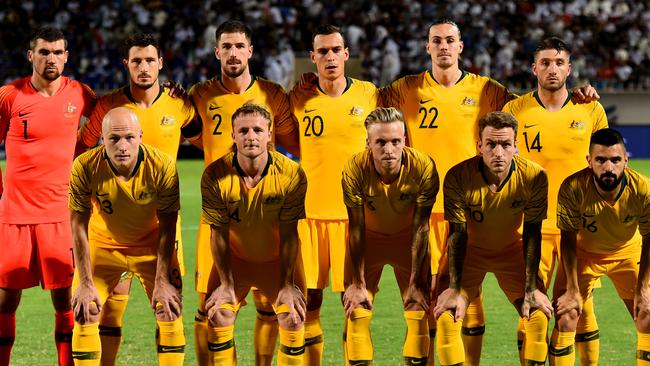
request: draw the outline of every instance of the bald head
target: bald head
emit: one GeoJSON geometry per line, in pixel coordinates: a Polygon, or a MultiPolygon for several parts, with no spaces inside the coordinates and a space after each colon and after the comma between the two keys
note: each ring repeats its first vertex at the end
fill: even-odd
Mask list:
{"type": "Polygon", "coordinates": [[[114,168],[116,168],[119,174],[128,178],[132,173],[137,163],[139,148],[142,137],[142,132],[140,124],[136,115],[132,110],[123,107],[119,107],[109,111],[105,116],[102,122],[102,135],[107,154],[114,168]]]}

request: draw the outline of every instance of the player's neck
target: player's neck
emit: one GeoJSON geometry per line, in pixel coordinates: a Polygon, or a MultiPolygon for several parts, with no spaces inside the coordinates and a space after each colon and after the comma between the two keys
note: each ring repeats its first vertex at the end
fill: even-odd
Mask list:
{"type": "Polygon", "coordinates": [[[432,74],[434,78],[441,86],[446,87],[451,87],[455,85],[459,81],[462,76],[462,72],[457,65],[455,67],[443,68],[433,66],[432,70],[432,74]]]}
{"type": "Polygon", "coordinates": [[[254,188],[261,180],[265,169],[268,162],[269,155],[267,151],[253,158],[247,157],[242,154],[237,153],[237,162],[239,166],[244,174],[242,178],[248,188],[254,188]]]}
{"type": "Polygon", "coordinates": [[[127,166],[125,165],[117,165],[113,162],[112,164],[115,170],[116,176],[118,179],[125,182],[129,180],[133,174],[135,167],[137,163],[137,159],[136,161],[132,163],[133,164],[127,166]]]}
{"type": "Polygon", "coordinates": [[[333,80],[330,80],[319,76],[318,80],[319,86],[324,93],[331,97],[337,97],[342,95],[345,90],[347,86],[347,78],[343,75],[333,80]]]}
{"type": "Polygon", "coordinates": [[[44,96],[49,97],[55,94],[61,86],[62,78],[60,77],[52,81],[44,79],[36,74],[33,74],[30,80],[31,83],[38,92],[40,94],[44,96]]]}
{"type": "Polygon", "coordinates": [[[376,162],[374,162],[374,166],[379,178],[383,184],[389,185],[399,178],[400,173],[401,169],[401,160],[394,168],[387,170],[382,168],[378,166],[376,162]]]}
{"type": "Polygon", "coordinates": [[[564,105],[568,97],[569,93],[566,87],[560,89],[555,91],[552,91],[545,89],[538,85],[537,92],[539,98],[543,105],[546,110],[553,112],[560,110],[564,105]]]}
{"type": "Polygon", "coordinates": [[[251,83],[252,77],[248,69],[246,69],[242,74],[237,77],[233,78],[228,76],[222,72],[221,80],[226,89],[231,92],[237,94],[241,94],[247,90],[251,83]]]}
{"type": "Polygon", "coordinates": [[[146,89],[141,89],[131,82],[130,89],[131,95],[136,103],[143,108],[147,108],[151,106],[159,95],[161,87],[157,80],[150,88],[146,89]]]}

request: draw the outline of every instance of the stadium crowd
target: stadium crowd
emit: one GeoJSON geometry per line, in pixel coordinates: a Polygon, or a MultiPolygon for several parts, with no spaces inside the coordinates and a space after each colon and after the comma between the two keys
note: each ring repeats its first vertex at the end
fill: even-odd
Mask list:
{"type": "Polygon", "coordinates": [[[163,75],[189,85],[205,80],[217,72],[218,66],[213,56],[215,26],[228,19],[243,18],[255,33],[255,53],[251,61],[253,69],[287,87],[293,76],[295,56],[305,55],[310,46],[311,31],[317,24],[330,23],[343,26],[353,56],[361,57],[363,78],[382,86],[400,76],[416,73],[428,67],[429,59],[424,53],[425,34],[421,31],[431,19],[442,16],[455,19],[461,28],[465,47],[461,65],[466,70],[493,77],[513,90],[528,90],[535,86],[530,73],[530,56],[541,37],[553,33],[572,43],[577,51],[572,57],[574,81],[588,80],[599,90],[650,89],[650,2],[628,0],[574,0],[570,1],[544,0],[533,2],[466,0],[444,3],[429,1],[369,1],[274,0],[266,1],[238,0],[230,2],[216,0],[158,1],[57,1],[51,2],[8,0],[0,11],[0,46],[10,55],[0,60],[0,80],[5,83],[29,71],[25,58],[25,45],[31,32],[25,30],[49,23],[66,30],[70,41],[70,58],[66,68],[73,77],[92,86],[97,90],[109,90],[124,84],[126,77],[120,63],[117,45],[137,28],[149,28],[160,36],[166,65],[163,75]]]}

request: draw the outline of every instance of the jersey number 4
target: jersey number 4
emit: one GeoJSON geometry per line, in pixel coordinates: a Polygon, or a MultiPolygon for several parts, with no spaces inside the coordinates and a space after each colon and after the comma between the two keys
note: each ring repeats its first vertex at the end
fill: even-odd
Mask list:
{"type": "Polygon", "coordinates": [[[532,142],[529,142],[528,132],[523,132],[524,137],[527,150],[529,152],[532,150],[536,150],[537,152],[541,152],[542,148],[541,142],[540,139],[540,132],[537,133],[533,139],[532,142]]]}

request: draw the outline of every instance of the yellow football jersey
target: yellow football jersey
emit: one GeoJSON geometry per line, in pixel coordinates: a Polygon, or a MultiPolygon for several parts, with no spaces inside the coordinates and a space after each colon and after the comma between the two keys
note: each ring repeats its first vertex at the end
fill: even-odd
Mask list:
{"type": "Polygon", "coordinates": [[[513,158],[510,174],[500,191],[494,192],[489,189],[483,174],[485,167],[481,156],[475,156],[451,168],[445,179],[443,188],[444,194],[445,219],[452,223],[466,223],[468,231],[468,244],[487,249],[498,250],[505,249],[522,238],[518,230],[523,222],[539,223],[546,218],[547,208],[548,179],[544,170],[538,164],[517,156],[513,158]]]}
{"type": "Polygon", "coordinates": [[[615,204],[611,205],[602,198],[597,191],[592,172],[588,167],[566,178],[560,187],[557,210],[557,219],[558,227],[562,230],[578,232],[577,243],[578,255],[595,259],[616,260],[632,257],[640,252],[641,248],[642,235],[650,234],[650,188],[648,179],[630,168],[625,169],[625,176],[622,182],[623,186],[615,204]]]}
{"type": "Polygon", "coordinates": [[[318,81],[312,84],[294,87],[290,96],[291,106],[296,123],[299,127],[300,139],[301,163],[310,183],[306,198],[306,216],[311,219],[332,220],[347,220],[347,213],[342,197],[341,176],[345,163],[355,154],[364,149],[366,142],[366,133],[364,122],[368,114],[377,107],[377,90],[373,83],[347,78],[347,87],[340,97],[330,97],[323,92],[318,85],[318,81]]]}
{"type": "Polygon", "coordinates": [[[232,138],[232,116],[237,109],[247,102],[265,106],[271,115],[273,122],[272,133],[282,135],[290,135],[295,127],[291,119],[287,94],[279,84],[257,77],[253,77],[250,85],[242,94],[233,93],[226,88],[218,76],[195,85],[190,89],[189,94],[202,120],[202,137],[205,166],[213,162],[230,151],[233,145],[232,138]]]}
{"type": "Polygon", "coordinates": [[[137,164],[133,174],[127,182],[117,178],[103,145],[88,151],[78,157],[74,162],[70,182],[69,208],[74,211],[85,212],[92,210],[88,231],[89,239],[99,247],[110,248],[141,246],[157,247],[159,243],[157,213],[175,213],[180,209],[178,176],[174,162],[170,156],[153,147],[143,144],[140,147],[137,164]]]}
{"type": "MultiPolygon", "coordinates": [[[[448,88],[440,85],[433,77],[430,70],[416,75],[407,76],[397,80],[380,90],[382,105],[389,107],[396,107],[402,111],[406,120],[409,145],[428,154],[435,160],[438,172],[443,180],[448,170],[453,166],[477,154],[476,142],[478,138],[478,120],[486,113],[499,110],[510,100],[516,97],[502,85],[492,79],[463,71],[461,78],[454,86],[448,88]]],[[[433,212],[443,213],[442,194],[437,197],[433,212]]]]}
{"type": "Polygon", "coordinates": [[[179,145],[181,141],[181,129],[189,124],[195,117],[195,109],[189,99],[173,98],[168,94],[168,90],[161,86],[160,93],[152,105],[147,108],[143,108],[136,103],[131,94],[129,85],[115,90],[101,97],[94,108],[88,123],[84,124],[79,131],[79,139],[87,146],[95,146],[101,137],[102,121],[106,113],[114,108],[125,107],[134,111],[138,118],[143,132],[142,142],[155,147],[166,153],[176,160],[179,145]]]}
{"type": "Polygon", "coordinates": [[[231,152],[209,165],[204,172],[201,183],[203,215],[202,220],[207,224],[217,226],[229,225],[229,240],[233,255],[243,260],[251,262],[267,262],[279,259],[279,223],[296,221],[305,217],[304,203],[307,186],[307,180],[303,171],[298,164],[278,152],[272,151],[269,156],[269,161],[261,180],[254,188],[248,188],[241,177],[243,173],[238,165],[235,152],[231,152]]]}
{"type": "Polygon", "coordinates": [[[412,227],[415,206],[432,207],[439,188],[439,180],[434,161],[428,155],[405,146],[402,156],[402,164],[398,179],[389,184],[384,184],[376,171],[372,157],[371,151],[367,149],[350,159],[344,169],[342,183],[345,205],[349,207],[364,207],[365,229],[369,231],[387,235],[393,235],[412,227]]]}
{"type": "Polygon", "coordinates": [[[562,182],[569,175],[587,166],[586,157],[588,153],[591,134],[600,129],[609,127],[603,106],[597,102],[578,104],[570,101],[571,94],[562,109],[555,112],[551,112],[545,109],[538,97],[537,92],[533,91],[524,95],[517,99],[508,103],[502,110],[513,115],[518,122],[518,155],[540,164],[547,172],[549,179],[549,219],[543,223],[543,232],[559,234],[556,223],[557,193],[562,182]]]}

